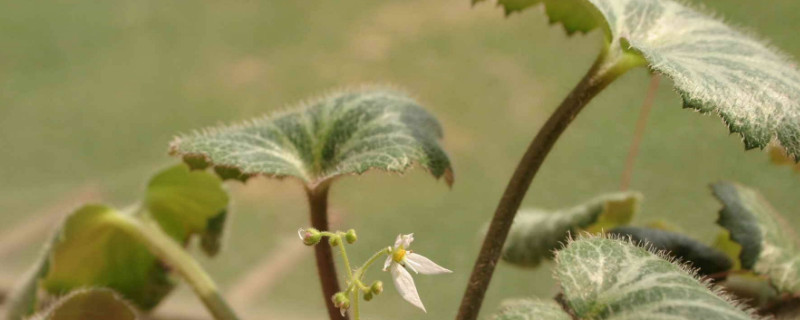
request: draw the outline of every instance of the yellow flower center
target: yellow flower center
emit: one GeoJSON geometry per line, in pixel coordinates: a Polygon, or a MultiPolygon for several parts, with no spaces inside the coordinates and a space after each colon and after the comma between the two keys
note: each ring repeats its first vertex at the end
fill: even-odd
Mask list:
{"type": "Polygon", "coordinates": [[[406,250],[405,250],[401,247],[396,249],[395,249],[393,253],[393,261],[400,263],[402,262],[406,254],[406,250]]]}

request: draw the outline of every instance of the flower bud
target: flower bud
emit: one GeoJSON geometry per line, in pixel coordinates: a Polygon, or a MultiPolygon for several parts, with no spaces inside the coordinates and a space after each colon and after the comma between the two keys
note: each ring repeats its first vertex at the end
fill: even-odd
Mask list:
{"type": "Polygon", "coordinates": [[[383,289],[383,285],[382,281],[376,281],[371,285],[370,290],[370,291],[376,295],[382,293],[383,289]]]}
{"type": "Polygon", "coordinates": [[[343,314],[345,309],[349,309],[350,305],[350,301],[346,294],[343,292],[339,292],[335,294],[334,294],[331,299],[335,307],[339,308],[342,312],[343,314]]]}
{"type": "Polygon", "coordinates": [[[329,243],[331,247],[335,247],[339,245],[341,241],[341,240],[339,236],[332,236],[330,237],[329,238],[329,243]]]}
{"type": "Polygon", "coordinates": [[[364,293],[363,297],[365,301],[369,301],[372,300],[373,296],[373,294],[371,291],[369,292],[364,293]]]}
{"type": "Polygon", "coordinates": [[[349,229],[345,235],[345,240],[348,242],[346,243],[352,244],[357,241],[357,237],[356,233],[354,229],[349,229]]]}
{"type": "Polygon", "coordinates": [[[305,245],[311,246],[316,244],[320,242],[322,235],[317,229],[311,228],[306,229],[300,228],[298,231],[298,235],[305,245]]]}

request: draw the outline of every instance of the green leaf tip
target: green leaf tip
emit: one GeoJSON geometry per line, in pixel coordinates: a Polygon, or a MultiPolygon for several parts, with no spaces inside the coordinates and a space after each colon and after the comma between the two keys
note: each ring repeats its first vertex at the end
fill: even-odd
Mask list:
{"type": "Polygon", "coordinates": [[[555,276],[561,284],[565,302],[578,319],[663,319],[698,320],[715,319],[740,320],[757,318],[752,310],[743,306],[718,289],[710,287],[706,281],[698,279],[695,273],[686,266],[674,262],[672,258],[612,236],[584,236],[571,241],[564,249],[557,251],[555,276]]]}
{"type": "Polygon", "coordinates": [[[553,251],[557,249],[567,240],[570,235],[585,230],[592,232],[598,232],[629,223],[633,217],[639,210],[642,195],[637,192],[618,192],[599,196],[580,205],[554,212],[546,212],[534,209],[522,210],[516,215],[502,252],[502,260],[516,265],[526,267],[536,267],[545,259],[552,259],[553,251]]]}
{"type": "Polygon", "coordinates": [[[246,178],[257,174],[278,178],[291,177],[300,179],[307,185],[313,187],[339,176],[351,174],[361,174],[372,169],[403,173],[416,162],[437,178],[443,178],[451,186],[454,178],[449,158],[437,141],[442,138],[442,129],[437,120],[413,99],[397,90],[380,88],[365,88],[358,90],[337,92],[295,109],[236,125],[213,128],[175,138],[170,147],[170,153],[182,157],[195,168],[213,166],[246,178]]]}
{"type": "Polygon", "coordinates": [[[757,191],[739,184],[727,182],[720,182],[712,185],[713,195],[724,205],[719,213],[718,224],[730,233],[730,238],[741,246],[741,252],[739,256],[742,268],[766,276],[775,287],[782,292],[800,293],[800,244],[795,233],[778,213],[757,191]]]}
{"type": "Polygon", "coordinates": [[[608,42],[604,52],[607,59],[617,59],[621,56],[633,54],[645,58],[650,69],[670,77],[685,106],[703,113],[714,113],[721,117],[731,133],[738,133],[742,138],[746,149],[764,148],[771,142],[776,142],[783,146],[795,161],[800,161],[800,72],[786,55],[751,36],[735,29],[712,17],[676,1],[663,0],[498,0],[508,14],[544,2],[551,21],[561,22],[569,33],[578,30],[585,32],[602,25],[608,42]]]}
{"type": "Polygon", "coordinates": [[[60,298],[44,311],[28,319],[32,320],[134,320],[138,319],[136,310],[118,294],[111,290],[102,288],[93,288],[91,289],[82,289],[74,291],[60,298]]]}
{"type": "Polygon", "coordinates": [[[146,191],[144,203],[146,210],[144,214],[157,221],[163,230],[178,242],[186,245],[192,235],[198,235],[201,239],[201,247],[207,255],[213,256],[219,251],[223,228],[227,215],[227,209],[229,202],[229,197],[220,179],[212,174],[201,171],[191,171],[187,165],[179,164],[159,172],[149,181],[146,191]]]}

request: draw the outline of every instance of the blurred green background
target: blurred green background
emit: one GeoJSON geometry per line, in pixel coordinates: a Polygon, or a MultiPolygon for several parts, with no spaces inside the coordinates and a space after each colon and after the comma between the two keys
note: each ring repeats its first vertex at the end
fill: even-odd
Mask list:
{"type": "MultiPolygon", "coordinates": [[[[367,277],[385,281],[387,293],[361,307],[366,319],[446,319],[454,316],[480,244],[479,230],[490,217],[517,160],[548,115],[589,67],[602,43],[600,32],[567,37],[559,26],[550,26],[540,7],[507,18],[490,2],[471,7],[468,0],[338,1],[221,1],[2,1],[0,9],[0,237],[34,221],[51,225],[58,219],[48,212],[68,212],[75,200],[99,198],[121,207],[137,200],[151,172],[177,161],[165,153],[173,135],[213,125],[235,122],[282,109],[335,88],[366,83],[393,84],[409,91],[440,119],[445,129],[444,144],[453,161],[457,180],[452,190],[420,169],[401,176],[375,172],[343,179],[333,187],[331,202],[336,228],[359,230],[359,242],[347,250],[360,262],[379,248],[391,244],[397,233],[416,233],[415,249],[456,272],[452,275],[415,277],[428,313],[424,314],[398,298],[388,275],[375,269],[367,277]]],[[[636,223],[662,219],[709,243],[718,231],[714,223],[719,205],[711,196],[707,184],[723,179],[739,181],[759,189],[796,228],[800,228],[800,176],[787,167],[771,165],[766,152],[744,151],[742,143],[717,118],[683,110],[667,79],[661,83],[635,168],[632,189],[644,192],[643,210],[636,223]]],[[[298,182],[257,178],[246,183],[229,183],[234,203],[224,252],[214,259],[201,259],[223,288],[231,293],[254,268],[272,276],[268,286],[250,291],[244,318],[316,319],[324,316],[311,250],[294,242],[296,229],[309,223],[303,191],[298,182]]],[[[649,83],[647,70],[637,69],[624,76],[595,99],[566,132],[542,168],[523,205],[557,209],[617,189],[636,120],[649,83]]],[[[792,56],[799,57],[800,2],[793,0],[708,0],[701,4],[737,25],[760,35],[792,56]]],[[[502,264],[497,271],[482,311],[487,316],[504,298],[530,296],[551,297],[558,291],[548,264],[533,272],[502,264]]],[[[0,278],[13,282],[34,260],[47,234],[40,234],[0,256],[0,278]]],[[[162,308],[204,316],[204,310],[184,286],[162,308]]]]}

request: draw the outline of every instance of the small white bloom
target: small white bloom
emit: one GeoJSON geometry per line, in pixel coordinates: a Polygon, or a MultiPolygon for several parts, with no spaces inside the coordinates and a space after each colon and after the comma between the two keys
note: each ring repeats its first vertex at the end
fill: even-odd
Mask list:
{"type": "Polygon", "coordinates": [[[425,311],[426,311],[421,301],[411,275],[406,269],[407,268],[414,272],[429,275],[451,273],[452,271],[438,265],[429,259],[423,256],[407,250],[413,240],[413,233],[406,235],[398,235],[390,255],[386,260],[384,266],[383,271],[391,270],[392,277],[396,288],[402,297],[413,305],[425,311]]]}

